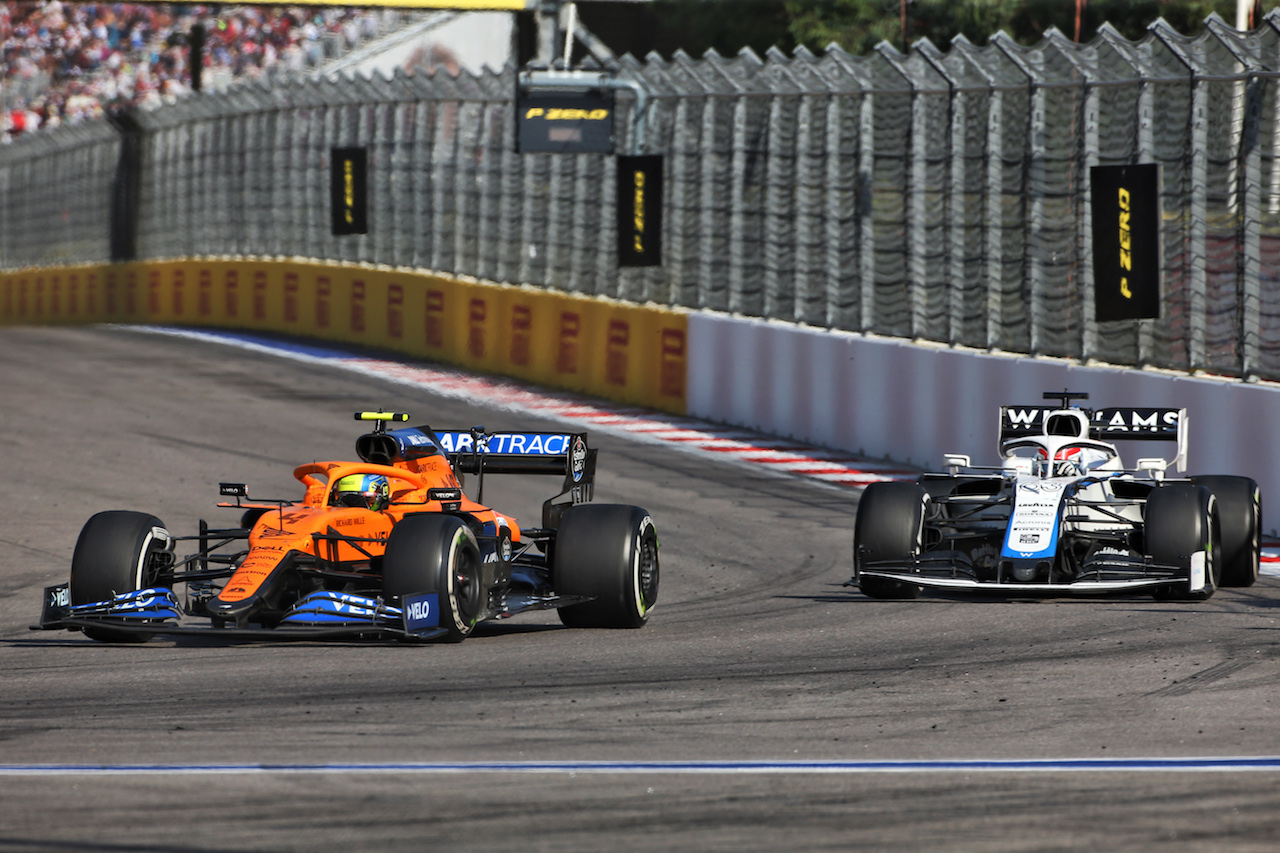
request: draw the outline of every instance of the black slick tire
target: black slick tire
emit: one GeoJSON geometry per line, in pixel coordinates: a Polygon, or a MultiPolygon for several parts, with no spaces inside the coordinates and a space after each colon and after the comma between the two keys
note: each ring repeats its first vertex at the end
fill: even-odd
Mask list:
{"type": "Polygon", "coordinates": [[[1225,587],[1248,587],[1253,585],[1259,576],[1261,551],[1261,494],[1257,484],[1251,477],[1216,475],[1193,477],[1192,481],[1209,489],[1214,495],[1218,508],[1222,542],[1221,559],[1221,584],[1225,587]]]}
{"type": "Polygon", "coordinates": [[[473,632],[475,625],[486,616],[488,591],[483,588],[479,547],[474,534],[464,521],[454,516],[438,515],[416,515],[405,518],[394,528],[388,539],[382,563],[384,595],[392,599],[419,593],[436,593],[439,607],[439,626],[447,631],[442,640],[459,643],[473,632]]]}
{"type": "Polygon", "coordinates": [[[925,508],[929,499],[927,491],[917,484],[902,482],[872,483],[865,489],[859,501],[854,534],[854,576],[863,594],[875,599],[904,600],[918,598],[920,586],[900,581],[862,575],[866,564],[882,561],[892,561],[907,566],[922,547],[925,508]]]}
{"type": "MultiPolygon", "coordinates": [[[[157,538],[153,531],[165,526],[159,518],[145,513],[130,511],[105,511],[92,516],[82,529],[73,552],[70,582],[70,598],[73,606],[109,600],[114,596],[146,588],[154,582],[150,569],[152,554],[165,547],[164,541],[157,538]]],[[[87,637],[103,642],[134,643],[150,640],[151,634],[119,631],[106,628],[84,628],[87,637]]]]}
{"type": "Polygon", "coordinates": [[[558,526],[553,551],[553,584],[558,595],[591,596],[592,600],[559,608],[560,619],[565,626],[588,628],[639,628],[646,624],[657,599],[659,576],[658,543],[656,529],[648,512],[634,505],[573,505],[563,513],[558,526]]]}
{"type": "Polygon", "coordinates": [[[1214,494],[1202,485],[1179,483],[1153,488],[1144,508],[1144,524],[1145,552],[1156,563],[1178,566],[1190,571],[1193,555],[1203,551],[1205,583],[1202,589],[1191,589],[1187,581],[1155,590],[1155,597],[1160,600],[1203,601],[1211,597],[1221,581],[1221,538],[1217,505],[1214,494]]]}

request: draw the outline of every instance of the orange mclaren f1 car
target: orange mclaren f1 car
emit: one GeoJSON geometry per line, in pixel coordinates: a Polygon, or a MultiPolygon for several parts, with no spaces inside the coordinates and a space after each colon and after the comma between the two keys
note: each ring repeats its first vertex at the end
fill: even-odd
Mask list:
{"type": "Polygon", "coordinates": [[[597,451],[587,447],[585,433],[440,431],[424,426],[387,430],[386,423],[408,421],[408,414],[362,411],[355,419],[376,422],[373,431],[356,439],[358,461],[309,463],[293,471],[305,490],[301,500],[255,500],[241,483],[221,483],[222,507],[242,511],[239,527],[213,528],[201,519],[197,536],[172,536],[157,516],[131,510],[95,514],[82,529],[74,551],[69,582],[47,588],[39,629],[78,629],[97,641],[143,641],[157,634],[194,633],[217,636],[314,638],[364,636],[461,642],[481,622],[532,609],[555,608],[567,626],[637,628],[645,624],[656,601],[659,577],[658,540],[650,514],[636,506],[591,504],[597,451]],[[481,502],[485,474],[542,474],[563,476],[561,492],[544,502],[540,527],[522,529],[516,520],[464,495],[461,482],[463,474],[476,474],[481,502]],[[194,546],[194,552],[180,557],[179,545],[194,546]]]}

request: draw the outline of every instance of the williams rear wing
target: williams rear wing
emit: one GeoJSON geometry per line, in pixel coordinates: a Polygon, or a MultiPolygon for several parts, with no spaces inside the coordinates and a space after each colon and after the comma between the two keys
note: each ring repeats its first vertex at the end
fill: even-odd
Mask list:
{"type": "MultiPolygon", "coordinates": [[[[1173,460],[1139,459],[1137,467],[1141,469],[1172,465],[1180,472],[1186,470],[1188,417],[1186,409],[1113,407],[1093,410],[1081,407],[1072,407],[1087,416],[1089,423],[1089,438],[1106,442],[1127,441],[1149,441],[1176,442],[1177,450],[1173,460]],[[1157,461],[1162,462],[1164,466],[1149,464],[1157,461]]],[[[1054,412],[1063,411],[1062,406],[1001,406],[999,445],[1011,439],[1043,435],[1047,416],[1054,412]]]]}

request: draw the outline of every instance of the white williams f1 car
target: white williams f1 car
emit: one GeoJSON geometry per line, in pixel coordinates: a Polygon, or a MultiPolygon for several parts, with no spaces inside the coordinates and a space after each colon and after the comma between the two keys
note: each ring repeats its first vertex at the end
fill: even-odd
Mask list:
{"type": "Polygon", "coordinates": [[[854,583],[869,597],[887,599],[916,598],[921,588],[1015,594],[1109,593],[1145,590],[1159,599],[1204,600],[1219,586],[1250,587],[1259,574],[1261,501],[1257,483],[1242,476],[1166,477],[1168,469],[1186,470],[1187,410],[1155,408],[1084,409],[1073,404],[1087,394],[1065,392],[1044,394],[1061,406],[1001,407],[1000,466],[972,466],[968,456],[947,454],[948,474],[925,474],[916,482],[888,482],[869,485],[859,503],[854,536],[854,583]],[[1175,459],[1141,458],[1131,470],[1122,465],[1114,440],[1176,441],[1175,459]]]}

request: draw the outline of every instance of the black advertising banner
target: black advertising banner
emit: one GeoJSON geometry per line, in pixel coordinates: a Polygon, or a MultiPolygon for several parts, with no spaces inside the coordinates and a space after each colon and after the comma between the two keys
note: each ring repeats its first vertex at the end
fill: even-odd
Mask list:
{"type": "Polygon", "coordinates": [[[1092,167],[1090,171],[1092,202],[1093,257],[1095,284],[1095,318],[1100,322],[1140,319],[1157,319],[1160,314],[1160,231],[1159,166],[1155,164],[1092,167]]]}
{"type": "Polygon", "coordinates": [[[655,155],[645,156],[617,156],[617,202],[618,266],[623,267],[660,266],[663,194],[663,157],[655,155]]]}
{"type": "Polygon", "coordinates": [[[613,152],[613,131],[614,99],[612,91],[549,94],[525,92],[521,89],[516,98],[517,120],[517,144],[519,153],[600,153],[609,154],[613,152]]]}
{"type": "Polygon", "coordinates": [[[334,148],[331,153],[331,193],[332,231],[333,235],[367,234],[367,152],[365,148],[334,148]]]}

